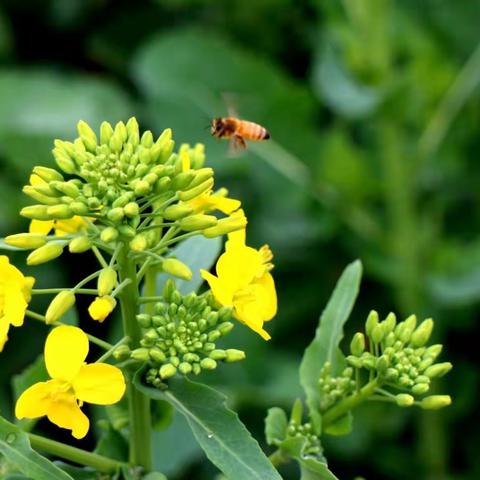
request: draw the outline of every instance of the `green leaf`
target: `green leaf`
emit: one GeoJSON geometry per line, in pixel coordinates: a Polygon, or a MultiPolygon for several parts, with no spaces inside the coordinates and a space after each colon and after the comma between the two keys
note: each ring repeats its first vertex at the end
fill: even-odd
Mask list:
{"type": "MultiPolygon", "coordinates": [[[[192,279],[188,281],[187,280],[175,279],[176,288],[183,294],[197,291],[203,282],[203,280],[200,274],[200,269],[210,270],[220,253],[222,246],[222,240],[218,237],[209,239],[202,236],[196,236],[182,242],[175,248],[171,252],[170,256],[176,258],[189,266],[192,272],[192,279]]],[[[161,293],[166,280],[172,277],[161,272],[157,277],[157,293],[161,293]]]]}
{"type": "Polygon", "coordinates": [[[329,469],[326,463],[325,463],[313,458],[304,459],[300,462],[301,476],[301,480],[339,480],[329,469]]]}
{"type": "Polygon", "coordinates": [[[284,410],[278,407],[273,407],[268,410],[267,416],[265,422],[265,434],[268,445],[277,445],[284,440],[286,436],[286,432],[288,424],[288,419],[286,414],[284,410]]]}
{"type": "Polygon", "coordinates": [[[172,422],[174,414],[174,410],[171,404],[162,400],[157,401],[152,401],[151,404],[152,428],[155,430],[162,431],[169,427],[172,422]]]}
{"type": "Polygon", "coordinates": [[[98,442],[94,451],[96,453],[120,461],[126,461],[128,458],[128,445],[127,441],[120,432],[116,430],[110,425],[102,431],[98,442]]]}
{"type": "Polygon", "coordinates": [[[28,435],[19,428],[0,417],[0,453],[5,456],[8,461],[13,464],[25,475],[34,480],[72,480],[72,477],[44,457],[33,450],[30,446],[28,435]]]}
{"type": "Polygon", "coordinates": [[[305,351],[300,368],[300,381],[306,394],[310,414],[318,431],[320,427],[318,417],[315,413],[318,409],[320,398],[318,383],[320,369],[327,361],[332,363],[332,373],[336,370],[340,352],[338,347],[343,335],[343,327],[349,316],[355,302],[359,289],[362,270],[361,262],[357,260],[347,266],[338,282],[332,295],[320,318],[314,339],[305,351]]]}
{"type": "Polygon", "coordinates": [[[167,400],[186,418],[197,440],[209,459],[228,477],[237,480],[281,480],[280,476],[248,431],[240,421],[236,413],[225,406],[226,396],[202,384],[192,382],[186,378],[174,377],[169,382],[167,390],[161,391],[141,384],[142,371],[136,373],[134,381],[137,388],[151,398],[167,400]]]}
{"type": "Polygon", "coordinates": [[[352,430],[353,426],[353,416],[351,412],[349,412],[337,420],[333,423],[324,428],[324,433],[334,436],[341,436],[349,434],[352,430]]]}
{"type": "Polygon", "coordinates": [[[99,480],[98,472],[90,467],[82,467],[84,468],[74,466],[61,461],[55,460],[54,464],[70,475],[74,480],[99,480]]]}

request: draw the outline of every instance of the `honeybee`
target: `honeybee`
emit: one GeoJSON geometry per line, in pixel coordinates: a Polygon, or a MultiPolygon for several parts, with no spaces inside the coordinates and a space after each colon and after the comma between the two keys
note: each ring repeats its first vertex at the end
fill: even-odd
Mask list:
{"type": "Polygon", "coordinates": [[[241,120],[232,116],[227,117],[218,117],[213,119],[211,123],[211,135],[217,138],[230,139],[234,147],[245,149],[247,147],[245,140],[254,141],[260,141],[269,139],[270,135],[266,128],[256,123],[249,121],[241,120]]]}

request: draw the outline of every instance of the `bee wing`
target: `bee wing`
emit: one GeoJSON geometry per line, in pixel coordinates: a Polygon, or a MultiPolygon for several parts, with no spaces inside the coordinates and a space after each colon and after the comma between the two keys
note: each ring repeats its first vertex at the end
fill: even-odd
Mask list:
{"type": "Polygon", "coordinates": [[[238,114],[235,104],[236,106],[235,96],[233,93],[229,92],[224,92],[220,95],[222,95],[223,102],[224,102],[227,108],[228,116],[238,118],[238,114]]]}
{"type": "Polygon", "coordinates": [[[230,141],[229,144],[228,156],[231,157],[238,157],[241,152],[247,148],[247,147],[246,143],[242,137],[238,136],[233,136],[230,141]]]}

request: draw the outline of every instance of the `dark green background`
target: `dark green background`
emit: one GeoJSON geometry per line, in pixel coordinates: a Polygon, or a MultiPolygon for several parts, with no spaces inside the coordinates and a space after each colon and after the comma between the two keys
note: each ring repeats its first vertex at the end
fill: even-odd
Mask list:
{"type": "MultiPolygon", "coordinates": [[[[371,404],[356,413],[354,433],[346,437],[325,440],[326,453],[333,471],[343,480],[360,475],[368,479],[480,479],[477,395],[479,390],[477,309],[480,298],[479,183],[480,60],[480,0],[341,0],[193,0],[141,1],[75,0],[1,0],[0,9],[0,235],[24,231],[28,224],[16,214],[28,201],[20,192],[34,164],[54,165],[50,152],[54,137],[73,139],[76,121],[83,118],[97,128],[103,119],[115,122],[135,114],[142,126],[158,134],[164,127],[173,127],[176,142],[206,143],[208,163],[216,169],[218,186],[224,185],[243,202],[249,220],[248,241],[256,247],[268,242],[274,252],[280,313],[268,327],[274,338],[267,344],[242,327],[236,328],[235,345],[248,351],[244,366],[229,366],[216,371],[215,382],[224,385],[245,423],[262,442],[263,417],[269,406],[289,407],[299,390],[296,370],[303,350],[312,338],[319,314],[344,266],[355,258],[363,259],[365,272],[360,298],[347,327],[347,337],[360,328],[369,310],[435,317],[434,340],[446,344],[442,358],[453,362],[454,370],[438,384],[438,392],[452,394],[454,406],[436,413],[371,404]],[[226,97],[242,116],[267,126],[273,140],[252,147],[241,157],[229,158],[227,143],[212,140],[206,128],[211,117],[227,113],[226,97]]],[[[157,463],[173,479],[212,479],[215,474],[177,421],[168,433],[156,433],[157,463]]],[[[13,332],[2,356],[0,410],[8,419],[12,413],[9,380],[41,352],[45,329],[31,325],[13,332]]],[[[89,271],[83,258],[63,256],[69,263],[57,261],[35,271],[40,286],[72,285],[89,271]]],[[[85,304],[79,303],[80,323],[94,333],[101,330],[85,318],[85,304]]],[[[70,442],[70,438],[40,422],[39,429],[70,442]]],[[[282,472],[287,479],[299,478],[294,468],[282,472]]],[[[11,257],[25,272],[23,254],[11,257]]],[[[95,438],[92,433],[83,444],[90,448],[95,438]]],[[[34,305],[40,312],[46,305],[34,305]]]]}

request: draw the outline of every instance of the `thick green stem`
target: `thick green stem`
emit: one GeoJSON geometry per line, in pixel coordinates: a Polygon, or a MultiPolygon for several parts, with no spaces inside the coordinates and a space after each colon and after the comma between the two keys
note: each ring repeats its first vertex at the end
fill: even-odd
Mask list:
{"type": "Polygon", "coordinates": [[[59,457],[82,465],[89,466],[101,472],[110,473],[116,472],[123,464],[120,462],[101,455],[96,454],[49,439],[33,434],[28,434],[31,446],[36,450],[40,450],[59,457]]]}
{"type": "MultiPolygon", "coordinates": [[[[127,395],[129,407],[130,427],[130,463],[141,466],[147,471],[151,470],[152,456],[150,402],[148,398],[132,386],[131,379],[129,380],[127,390],[127,395]]],[[[131,257],[128,247],[124,246],[118,256],[118,262],[120,281],[131,280],[131,282],[124,288],[119,296],[123,320],[124,335],[130,337],[132,348],[138,347],[140,340],[140,328],[136,319],[138,296],[139,298],[138,288],[136,280],[136,271],[135,264],[131,257]]]]}
{"type": "Polygon", "coordinates": [[[280,466],[280,465],[288,463],[291,459],[289,457],[284,455],[282,451],[279,449],[277,449],[268,457],[272,464],[276,467],[280,466]]]}
{"type": "Polygon", "coordinates": [[[361,403],[368,399],[375,391],[378,385],[377,379],[374,379],[361,388],[358,392],[346,398],[325,412],[322,416],[322,425],[325,427],[339,419],[361,403]]]}

